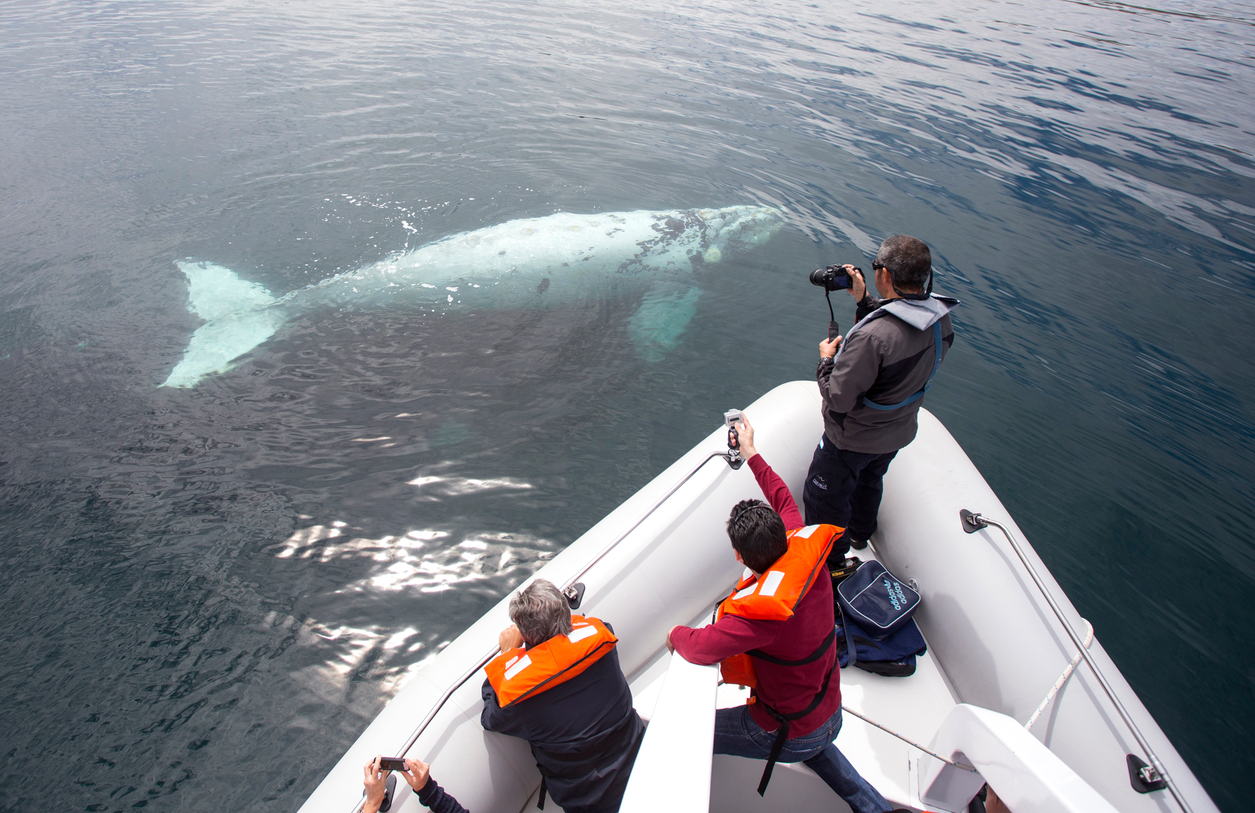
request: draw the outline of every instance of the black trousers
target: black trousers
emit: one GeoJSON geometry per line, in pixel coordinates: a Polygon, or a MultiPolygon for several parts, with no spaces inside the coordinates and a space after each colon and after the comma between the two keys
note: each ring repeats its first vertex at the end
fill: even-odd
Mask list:
{"type": "Polygon", "coordinates": [[[883,493],[883,477],[897,451],[880,454],[859,453],[838,449],[824,436],[815,450],[803,492],[805,519],[808,524],[830,524],[845,528],[847,532],[835,542],[829,561],[838,562],[844,559],[849,550],[850,538],[865,542],[876,530],[878,513],[883,493]]]}

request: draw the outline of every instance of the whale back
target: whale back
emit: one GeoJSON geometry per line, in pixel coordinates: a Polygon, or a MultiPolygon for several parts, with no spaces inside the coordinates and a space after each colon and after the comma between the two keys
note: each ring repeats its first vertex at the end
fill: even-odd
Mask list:
{"type": "Polygon", "coordinates": [[[784,223],[778,212],[764,207],[739,206],[726,208],[586,214],[564,213],[512,221],[447,237],[410,251],[399,253],[362,268],[333,277],[290,295],[308,305],[359,306],[409,299],[479,307],[525,307],[535,303],[560,304],[581,301],[605,291],[621,292],[623,288],[639,288],[658,279],[684,279],[698,269],[766,242],[784,223]]]}

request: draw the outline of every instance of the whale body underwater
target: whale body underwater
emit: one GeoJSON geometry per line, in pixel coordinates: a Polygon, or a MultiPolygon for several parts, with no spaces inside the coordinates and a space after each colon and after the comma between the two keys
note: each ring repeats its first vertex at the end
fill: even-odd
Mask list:
{"type": "Polygon", "coordinates": [[[206,321],[195,330],[181,360],[161,386],[191,388],[208,375],[228,371],[239,358],[272,337],[287,322],[319,307],[382,307],[427,305],[468,308],[543,307],[575,304],[600,294],[633,295],[645,291],[640,306],[629,320],[628,332],[641,358],[657,362],[676,345],[695,312],[700,290],[693,283],[694,271],[765,244],[785,224],[780,211],[766,207],[745,205],[722,208],[589,214],[559,213],[537,218],[521,219],[448,237],[279,296],[219,265],[191,260],[176,263],[189,283],[188,310],[206,321]]]}

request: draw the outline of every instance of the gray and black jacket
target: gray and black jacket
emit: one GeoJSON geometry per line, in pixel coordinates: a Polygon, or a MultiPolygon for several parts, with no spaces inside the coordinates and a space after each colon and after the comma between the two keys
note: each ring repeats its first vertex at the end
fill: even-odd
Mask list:
{"type": "Polygon", "coordinates": [[[956,299],[934,295],[925,300],[892,299],[883,302],[869,294],[857,305],[857,323],[849,331],[833,360],[822,360],[816,373],[823,401],[825,436],[837,449],[862,453],[879,454],[897,451],[912,441],[917,433],[917,416],[924,399],[919,395],[930,382],[938,363],[934,326],[939,327],[942,359],[955,339],[949,313],[960,304],[956,299]]]}
{"type": "Polygon", "coordinates": [[[618,811],[645,729],[637,712],[615,648],[574,678],[501,709],[491,683],[486,679],[481,690],[484,703],[480,721],[484,729],[528,740],[551,799],[567,813],[614,813],[618,811]]]}

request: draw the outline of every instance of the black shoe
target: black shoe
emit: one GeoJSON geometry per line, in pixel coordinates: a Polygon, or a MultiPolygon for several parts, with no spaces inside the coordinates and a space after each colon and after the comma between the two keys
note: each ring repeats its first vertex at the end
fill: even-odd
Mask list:
{"type": "Polygon", "coordinates": [[[830,562],[835,556],[838,551],[842,551],[843,557],[851,547],[856,550],[861,550],[866,548],[868,544],[867,539],[859,539],[850,534],[847,529],[838,539],[834,541],[833,548],[833,554],[829,556],[830,562]]]}

